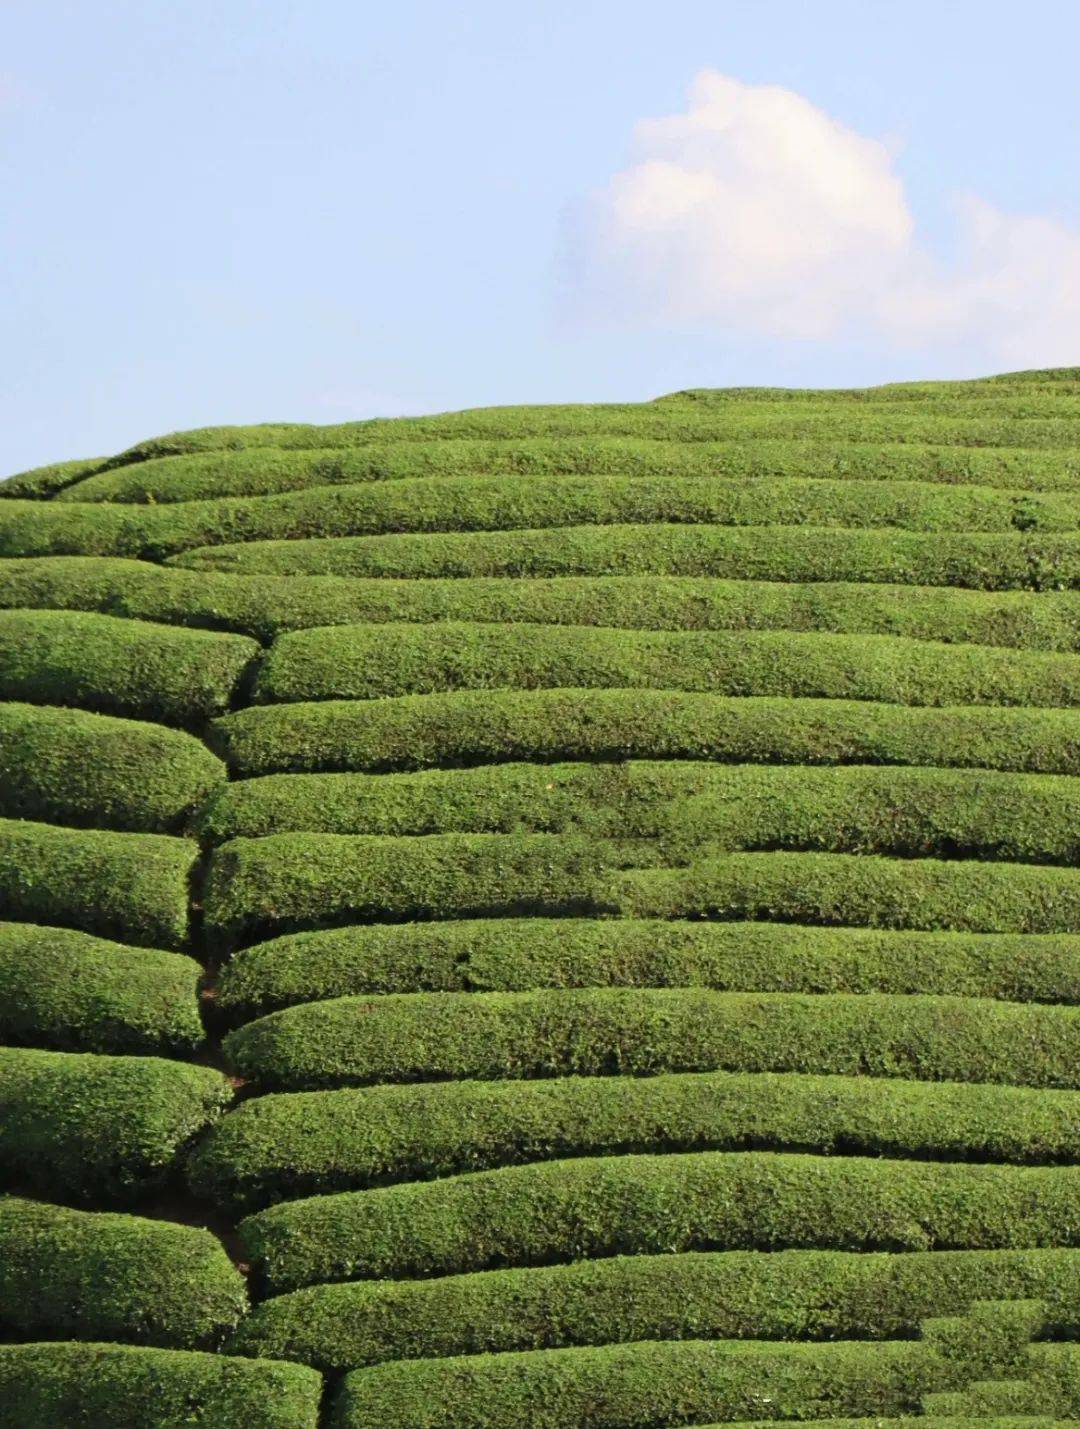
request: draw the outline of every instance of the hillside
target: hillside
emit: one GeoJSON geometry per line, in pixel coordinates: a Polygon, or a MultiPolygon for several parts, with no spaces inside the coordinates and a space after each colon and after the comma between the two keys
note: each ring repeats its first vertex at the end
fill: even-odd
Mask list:
{"type": "Polygon", "coordinates": [[[0,482],[0,1178],[0,1424],[228,1429],[632,1429],[792,1420],[1057,1423],[1080,1414],[1080,368],[853,391],[691,390],[637,405],[502,408],[340,425],[209,428],[147,440],[113,457],[46,466],[0,482]]]}

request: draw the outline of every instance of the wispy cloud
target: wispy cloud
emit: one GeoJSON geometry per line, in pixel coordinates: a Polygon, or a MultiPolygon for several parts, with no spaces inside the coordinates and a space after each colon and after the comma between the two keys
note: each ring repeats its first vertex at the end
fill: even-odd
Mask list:
{"type": "Polygon", "coordinates": [[[586,206],[577,265],[582,294],[594,313],[652,326],[720,327],[746,334],[808,340],[866,337],[894,348],[959,345],[987,360],[1046,365],[1080,361],[1080,231],[1049,217],[1006,213],[975,195],[954,198],[956,241],[948,264],[922,245],[890,146],[852,131],[794,92],[777,86],[752,86],[706,69],[694,81],[685,113],[640,121],[633,134],[633,161],[590,198],[586,206]]]}

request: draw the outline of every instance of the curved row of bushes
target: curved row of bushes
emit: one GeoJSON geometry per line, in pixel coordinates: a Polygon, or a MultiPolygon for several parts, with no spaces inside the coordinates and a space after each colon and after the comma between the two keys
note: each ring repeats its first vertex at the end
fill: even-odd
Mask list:
{"type": "Polygon", "coordinates": [[[551,1161],[286,1203],[242,1222],[241,1234],[246,1254],[272,1286],[294,1286],[338,1280],[424,1277],[506,1266],[529,1266],[615,1255],[705,1250],[821,1248],[888,1251],[1057,1247],[1080,1244],[1080,1170],[1074,1167],[1025,1167],[758,1152],[698,1152],[551,1161]]]}
{"type": "Polygon", "coordinates": [[[186,1055],[192,1053],[204,1039],[196,988],[202,969],[186,954],[120,945],[75,930],[24,923],[0,922],[0,1042],[75,1051],[186,1055]]]}
{"type": "Polygon", "coordinates": [[[213,1006],[218,1014],[237,1024],[294,1004],[351,996],[428,991],[520,991],[548,987],[712,987],[734,991],[829,993],[933,993],[1039,1003],[1080,1003],[1080,935],[997,935],[821,928],[772,923],[557,918],[553,919],[465,919],[439,922],[358,926],[287,935],[238,951],[222,969],[213,1006]]]}
{"type": "Polygon", "coordinates": [[[482,916],[614,914],[631,917],[743,919],[935,931],[1025,933],[1080,933],[1080,870],[1022,864],[802,852],[734,853],[702,858],[684,868],[618,868],[620,860],[660,856],[652,841],[640,841],[622,854],[619,846],[579,836],[542,834],[435,834],[424,838],[325,834],[283,833],[260,838],[237,838],[217,848],[211,859],[204,903],[207,932],[219,950],[279,934],[346,923],[482,916]]]}
{"type": "Polygon", "coordinates": [[[189,571],[118,558],[70,556],[61,561],[50,558],[11,559],[0,563],[0,608],[56,608],[93,611],[152,622],[235,631],[267,643],[286,630],[381,621],[487,620],[655,629],[781,629],[890,634],[945,641],[1048,650],[1080,651],[1080,591],[972,590],[951,587],[830,582],[805,584],[684,577],[594,576],[528,580],[497,578],[403,581],[325,576],[248,575],[217,571],[189,571]]]}
{"type": "Polygon", "coordinates": [[[595,905],[617,909],[623,916],[672,918],[769,919],[804,923],[971,932],[1080,933],[1080,870],[1022,864],[926,859],[893,859],[877,856],[782,852],[736,853],[704,858],[685,868],[644,868],[612,873],[595,905]]]}
{"type": "Polygon", "coordinates": [[[603,878],[604,850],[594,842],[553,835],[443,835],[422,839],[282,833],[263,838],[231,840],[214,851],[210,862],[204,901],[206,931],[212,944],[222,950],[275,932],[300,931],[308,927],[361,920],[447,918],[472,914],[581,913],[593,911],[603,878]]]}
{"type": "MultiPolygon", "coordinates": [[[[415,579],[436,577],[677,576],[804,582],[868,581],[928,586],[956,586],[990,591],[1076,589],[1080,584],[1080,537],[1070,533],[1032,536],[1021,533],[926,533],[793,527],[743,528],[652,524],[483,533],[413,534],[268,542],[197,548],[169,558],[169,564],[185,568],[283,575],[298,574],[415,579]]],[[[8,555],[40,555],[52,552],[50,533],[33,517],[53,508],[37,507],[8,525],[8,555]]]]}
{"type": "Polygon", "coordinates": [[[907,1082],[900,1079],[721,1072],[636,1078],[559,1078],[528,1082],[450,1082],[266,1095],[245,1101],[213,1127],[188,1164],[194,1192],[236,1213],[284,1200],[563,1157],[763,1147],[828,1153],[965,1159],[985,1162],[1076,1161],[1080,1147],[1080,1096],[1074,1093],[985,1084],[907,1082]]]}
{"type": "Polygon", "coordinates": [[[813,1420],[830,1416],[886,1416],[918,1413],[925,1393],[964,1385],[963,1372],[918,1342],[787,1344],[771,1342],[688,1340],[441,1359],[397,1361],[353,1371],[344,1379],[329,1420],[336,1429],[507,1429],[603,1429],[750,1419],[764,1408],[781,1420],[813,1420]]]}
{"type": "Polygon", "coordinates": [[[43,704],[83,706],[99,712],[179,725],[197,724],[227,710],[259,646],[247,637],[122,619],[103,614],[41,609],[0,609],[0,698],[43,704]]]}
{"type": "Polygon", "coordinates": [[[140,1343],[183,1349],[216,1349],[247,1310],[245,1280],[232,1264],[216,1236],[200,1228],[125,1214],[78,1211],[12,1196],[0,1197],[0,1324],[6,1337],[136,1341],[140,1343]]]}
{"type": "Polygon", "coordinates": [[[97,473],[107,458],[83,458],[52,463],[15,474],[0,481],[0,498],[49,500],[56,496],[67,487],[97,473]]]}
{"type": "Polygon", "coordinates": [[[290,831],[381,834],[585,832],[604,837],[656,837],[677,822],[677,816],[663,807],[664,800],[685,800],[698,789],[715,788],[729,770],[724,766],[673,761],[669,763],[501,764],[397,774],[291,774],[244,780],[230,786],[204,809],[199,820],[202,834],[216,841],[290,831]]]}
{"type": "Polygon", "coordinates": [[[223,1429],[317,1429],[323,1385],[321,1376],[306,1367],[191,1351],[97,1343],[60,1342],[0,1345],[0,1419],[24,1429],[55,1429],[61,1425],[113,1425],[133,1429],[152,1429],[195,1422],[223,1429]]]}
{"type": "Polygon", "coordinates": [[[751,1429],[809,1419],[826,1429],[854,1429],[858,1426],[916,1424],[964,1429],[989,1422],[1001,1429],[1052,1429],[1073,1423],[1080,1410],[1080,1357],[1069,1344],[1033,1344],[1026,1364],[1003,1366],[1014,1378],[970,1382],[971,1372],[963,1357],[941,1353],[935,1342],[784,1344],[773,1342],[690,1340],[392,1362],[349,1372],[331,1406],[331,1429],[372,1429],[390,1422],[408,1429],[509,1429],[523,1422],[545,1429],[624,1429],[628,1426],[695,1422],[710,1414],[751,1429]],[[778,1417],[765,1421],[744,1418],[764,1409],[778,1417]],[[825,1416],[839,1413],[874,1417],[838,1419],[825,1416]]]}
{"type": "Polygon", "coordinates": [[[163,1185],[176,1170],[178,1157],[218,1117],[231,1098],[231,1087],[220,1073],[208,1067],[144,1056],[112,1056],[0,1047],[0,1168],[4,1182],[66,1200],[88,1201],[109,1200],[130,1201],[163,1185]]]}
{"type": "MultiPolygon", "coordinates": [[[[978,706],[941,708],[870,701],[739,697],[664,690],[463,690],[376,700],[325,700],[292,705],[260,705],[236,711],[214,723],[213,734],[234,774],[244,778],[277,773],[409,770],[436,766],[564,759],[699,759],[732,763],[917,765],[1068,774],[1080,773],[1080,710],[978,706]]],[[[271,791],[301,790],[301,783],[264,783],[258,791],[234,785],[221,793],[230,806],[270,800],[275,819],[286,812],[271,791]]]]}
{"type": "Polygon", "coordinates": [[[285,451],[271,447],[160,457],[95,473],[96,462],[64,464],[47,472],[25,473],[14,481],[13,497],[47,495],[51,487],[59,501],[139,503],[167,503],[233,496],[258,496],[313,487],[429,477],[452,478],[490,474],[539,477],[587,475],[735,478],[789,477],[973,484],[1027,491],[1075,491],[1080,485],[1077,472],[1056,452],[1009,449],[938,447],[914,443],[889,445],[852,442],[758,440],[733,443],[699,442],[689,446],[659,438],[584,437],[570,440],[535,437],[514,442],[500,439],[434,439],[421,443],[376,443],[348,448],[285,451]]]}
{"type": "Polygon", "coordinates": [[[74,829],[39,822],[0,818],[0,907],[8,917],[24,921],[75,928],[124,942],[168,949],[183,949],[188,943],[188,887],[199,847],[194,841],[167,835],[74,829]]]}
{"type": "Polygon", "coordinates": [[[812,1250],[738,1251],[622,1256],[543,1267],[475,1272],[432,1279],[321,1284],[259,1303],[230,1339],[229,1351],[303,1362],[331,1372],[390,1360],[557,1348],[579,1345],[678,1339],[881,1340],[915,1337],[925,1317],[965,1313],[973,1300],[1035,1298],[1045,1304],[1052,1333],[1072,1337],[1080,1327],[1080,1252],[1069,1250],[946,1251],[895,1253],[812,1250]]]}
{"type": "Polygon", "coordinates": [[[126,831],[173,832],[182,828],[192,812],[227,775],[223,765],[201,741],[181,731],[147,723],[63,708],[0,702],[0,812],[2,816],[126,831]]]}
{"type": "Polygon", "coordinates": [[[601,436],[656,438],[680,442],[763,440],[855,441],[902,444],[927,442],[943,446],[996,446],[1033,449],[1075,447],[1075,410],[1071,391],[1038,391],[1018,385],[1013,395],[1000,390],[951,395],[939,401],[930,392],[914,387],[895,397],[890,390],[862,390],[857,398],[837,399],[815,391],[753,396],[737,390],[706,401],[679,393],[645,403],[536,405],[480,408],[416,417],[383,418],[324,425],[280,423],[194,429],[145,440],[102,462],[101,470],[167,455],[272,447],[289,451],[334,450],[376,444],[455,439],[595,438],[601,436]],[[923,412],[912,404],[929,404],[923,412]]]}
{"type": "Polygon", "coordinates": [[[926,854],[1069,864],[1080,860],[1080,785],[1076,779],[1047,775],[865,765],[831,767],[632,762],[535,765],[511,763],[397,774],[326,774],[276,775],[225,785],[200,818],[201,831],[214,841],[291,831],[376,835],[556,832],[611,838],[661,839],[666,860],[697,856],[701,844],[720,849],[780,848],[920,856],[926,854]]]}
{"type": "Polygon", "coordinates": [[[445,476],[289,491],[274,495],[214,498],[148,505],[75,502],[9,504],[0,510],[0,548],[10,554],[82,554],[160,559],[189,549],[265,540],[348,537],[410,532],[492,531],[656,523],[752,527],[797,526],[979,532],[1025,531],[1068,532],[1080,527],[1080,492],[1015,492],[971,485],[782,476],[746,478],[580,474],[572,476],[470,476],[448,481],[445,476]]]}
{"type": "MultiPolygon", "coordinates": [[[[986,1411],[982,1408],[972,1409],[966,1393],[943,1392],[940,1396],[925,1395],[922,1403],[932,1405],[940,1399],[951,1402],[958,1397],[962,1402],[958,1412],[952,1413],[944,1406],[940,1412],[922,1412],[912,1416],[835,1419],[831,1418],[814,1420],[816,1429],[986,1429],[986,1411]]],[[[1044,1413],[1036,1414],[1010,1409],[1009,1413],[993,1413],[993,1429],[1066,1429],[1075,1422],[1044,1413]]],[[[791,1421],[775,1420],[738,1421],[738,1429],[776,1429],[791,1421]]],[[[718,1423],[704,1429],[722,1429],[718,1423]]]]}
{"type": "Polygon", "coordinates": [[[639,1076],[715,1070],[797,1072],[1080,1088],[1080,1008],[931,995],[747,993],[700,988],[551,988],[521,992],[426,992],[343,998],[291,1007],[247,1024],[226,1036],[223,1053],[239,1076],[276,1090],[309,1090],[383,1082],[605,1075],[639,1076]]]}
{"type": "Polygon", "coordinates": [[[1080,705],[1080,656],[910,640],[904,637],[793,632],[646,632],[594,627],[563,627],[447,621],[432,625],[410,623],[328,627],[284,634],[269,650],[258,671],[252,697],[259,703],[387,697],[458,689],[608,687],[711,691],[723,695],[873,700],[936,707],[965,704],[1073,707],[1080,705]]]}

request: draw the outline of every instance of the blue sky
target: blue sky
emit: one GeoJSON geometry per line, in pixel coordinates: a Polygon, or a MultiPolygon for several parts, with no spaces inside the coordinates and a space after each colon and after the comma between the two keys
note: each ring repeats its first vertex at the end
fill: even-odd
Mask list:
{"type": "Polygon", "coordinates": [[[326,421],[504,402],[639,399],[688,385],[865,383],[1080,361],[1080,9],[1071,1],[849,0],[630,0],[360,4],[352,0],[5,1],[0,8],[0,314],[0,472],[114,450],[147,435],[194,425],[274,419],[326,421]]]}

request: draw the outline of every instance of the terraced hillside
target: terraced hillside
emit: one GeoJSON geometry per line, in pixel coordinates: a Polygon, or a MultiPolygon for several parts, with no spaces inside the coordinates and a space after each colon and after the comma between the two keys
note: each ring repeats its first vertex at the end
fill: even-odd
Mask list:
{"type": "Polygon", "coordinates": [[[0,1085],[0,1420],[23,1429],[204,1424],[210,1429],[617,1429],[790,1420],[1055,1423],[1080,1413],[1080,370],[860,391],[691,391],[640,405],[501,409],[350,425],[204,429],[142,443],[115,457],[40,468],[0,484],[0,1085]]]}

